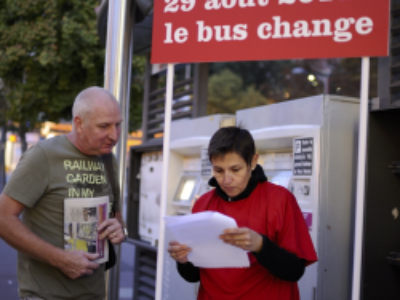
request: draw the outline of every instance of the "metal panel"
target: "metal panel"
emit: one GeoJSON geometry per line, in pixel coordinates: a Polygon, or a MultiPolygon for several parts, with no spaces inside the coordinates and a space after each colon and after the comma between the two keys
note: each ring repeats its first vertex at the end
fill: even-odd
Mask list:
{"type": "Polygon", "coordinates": [[[295,125],[322,125],[323,119],[322,120],[323,102],[320,95],[311,97],[274,104],[268,105],[268,109],[261,109],[258,107],[237,111],[237,124],[242,126],[247,129],[256,128],[262,128],[274,126],[295,125]]]}
{"type": "Polygon", "coordinates": [[[139,205],[140,185],[140,181],[138,175],[140,171],[141,153],[137,152],[133,149],[130,149],[130,153],[129,157],[130,159],[128,171],[127,186],[128,186],[127,205],[127,216],[126,221],[129,237],[133,239],[139,239],[138,219],[139,205]]]}
{"type": "MultiPolygon", "coordinates": [[[[163,272],[162,295],[162,299],[165,300],[179,300],[177,299],[193,300],[197,299],[197,294],[198,284],[190,283],[186,281],[181,277],[177,271],[176,267],[176,263],[169,255],[166,250],[168,246],[166,242],[164,249],[166,253],[163,266],[163,272]]],[[[166,229],[165,236],[165,240],[168,241],[173,240],[173,236],[168,229],[166,229]]]]}
{"type": "Polygon", "coordinates": [[[379,105],[373,109],[382,110],[391,109],[400,107],[400,0],[391,0],[391,16],[390,20],[391,26],[389,34],[390,41],[389,56],[387,57],[382,57],[378,58],[378,91],[379,105]]]}
{"type": "Polygon", "coordinates": [[[233,120],[231,125],[235,125],[234,120],[235,119],[233,115],[225,114],[217,114],[198,118],[194,121],[190,119],[185,120],[181,120],[173,122],[171,126],[171,141],[174,141],[182,139],[187,139],[193,137],[200,136],[211,137],[224,121],[225,120],[233,120]]]}
{"type": "Polygon", "coordinates": [[[379,105],[378,105],[377,109],[383,109],[389,107],[390,107],[390,92],[389,87],[391,74],[390,67],[390,57],[379,57],[378,60],[378,92],[379,102],[378,100],[379,105]]]}
{"type": "Polygon", "coordinates": [[[381,299],[390,300],[400,299],[400,266],[390,265],[387,259],[391,251],[400,252],[400,220],[395,214],[400,208],[400,176],[393,173],[389,166],[395,161],[400,161],[400,109],[370,113],[369,135],[368,140],[367,175],[365,221],[363,265],[362,300],[369,300],[381,299]]]}
{"type": "Polygon", "coordinates": [[[340,97],[326,98],[324,113],[324,120],[321,137],[322,143],[321,155],[320,184],[321,191],[320,196],[319,255],[319,278],[317,290],[317,299],[332,300],[343,299],[351,299],[351,279],[354,227],[353,229],[354,216],[356,167],[359,107],[358,103],[337,101],[340,97]]]}
{"type": "Polygon", "coordinates": [[[151,300],[155,299],[156,270],[157,258],[157,253],[156,248],[144,247],[138,243],[136,243],[135,260],[134,288],[134,293],[133,300],[139,300],[144,299],[151,300]]]}
{"type": "MultiPolygon", "coordinates": [[[[203,64],[185,65],[179,65],[175,68],[189,67],[194,66],[194,73],[192,78],[190,72],[186,72],[186,78],[182,80],[174,82],[173,108],[172,120],[188,118],[194,118],[206,115],[208,75],[208,64],[204,63],[203,64]]],[[[142,123],[143,137],[143,141],[145,142],[154,138],[156,134],[163,134],[165,96],[166,88],[157,86],[160,80],[161,82],[166,73],[162,71],[152,75],[150,59],[148,56],[146,67],[146,77],[144,91],[142,123]]]]}

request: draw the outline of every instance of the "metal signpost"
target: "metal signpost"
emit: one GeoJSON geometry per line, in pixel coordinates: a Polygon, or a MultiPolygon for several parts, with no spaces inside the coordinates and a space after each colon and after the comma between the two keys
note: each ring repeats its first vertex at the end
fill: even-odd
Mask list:
{"type": "MultiPolygon", "coordinates": [[[[125,183],[126,161],[126,143],[128,134],[129,118],[129,108],[131,73],[131,64],[133,48],[134,1],[125,0],[116,0],[109,3],[108,24],[106,54],[104,87],[112,93],[120,104],[123,121],[121,128],[121,138],[116,148],[116,152],[119,168],[118,174],[120,185],[122,202],[125,198],[125,183]]],[[[119,262],[106,274],[106,295],[108,300],[114,299],[118,299],[119,287],[119,262]]],[[[116,253],[120,258],[120,247],[116,245],[116,253]]]]}

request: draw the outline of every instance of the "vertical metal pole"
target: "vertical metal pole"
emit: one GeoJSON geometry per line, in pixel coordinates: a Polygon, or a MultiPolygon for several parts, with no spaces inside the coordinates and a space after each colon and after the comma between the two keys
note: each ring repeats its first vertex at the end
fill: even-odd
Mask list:
{"type": "Polygon", "coordinates": [[[151,82],[151,75],[152,71],[151,68],[152,68],[150,60],[150,56],[149,54],[146,58],[145,80],[143,99],[142,120],[142,141],[143,143],[147,141],[148,139],[148,122],[149,114],[148,116],[149,104],[149,100],[150,102],[149,96],[152,83],[151,82]]]}
{"type": "Polygon", "coordinates": [[[367,141],[368,113],[369,99],[369,83],[370,61],[369,57],[362,57],[361,89],[359,130],[358,149],[357,183],[356,213],[355,230],[354,251],[353,272],[352,295],[352,300],[360,300],[362,267],[362,251],[364,216],[365,184],[367,141]]]}
{"type": "MultiPolygon", "coordinates": [[[[120,140],[115,151],[119,165],[119,172],[118,174],[120,185],[122,204],[121,210],[125,207],[125,184],[126,162],[126,143],[128,134],[129,118],[129,107],[131,74],[131,66],[133,47],[134,5],[134,1],[124,0],[113,0],[109,2],[107,32],[107,41],[106,50],[104,87],[114,95],[120,104],[123,121],[120,140]]],[[[106,299],[111,300],[115,300],[119,298],[119,278],[120,260],[117,260],[117,264],[106,274],[106,299]]],[[[118,257],[122,257],[119,245],[115,249],[118,257]]]]}
{"type": "Polygon", "coordinates": [[[208,63],[196,63],[194,71],[194,82],[193,84],[194,88],[194,92],[192,112],[192,118],[196,118],[198,117],[205,116],[207,112],[208,85],[208,81],[209,65],[208,63]]]}
{"type": "Polygon", "coordinates": [[[0,147],[0,193],[1,193],[4,187],[6,182],[5,161],[5,147],[6,143],[7,127],[7,120],[6,113],[7,105],[4,94],[2,96],[3,90],[3,83],[1,79],[0,80],[0,108],[2,112],[4,119],[0,121],[4,122],[2,128],[0,128],[1,132],[0,147]]]}
{"type": "Polygon", "coordinates": [[[5,155],[6,135],[7,134],[6,127],[6,121],[4,121],[4,125],[1,129],[0,151],[0,193],[1,193],[5,185],[6,181],[5,162],[5,155]]]}
{"type": "Polygon", "coordinates": [[[159,237],[157,261],[156,288],[156,300],[161,300],[162,294],[162,280],[163,270],[164,254],[165,232],[165,225],[163,217],[166,215],[167,209],[168,177],[169,162],[170,150],[170,133],[172,109],[173,88],[174,68],[174,64],[168,64],[167,75],[166,95],[165,110],[164,125],[163,148],[163,160],[162,179],[160,211],[160,222],[159,237]]]}

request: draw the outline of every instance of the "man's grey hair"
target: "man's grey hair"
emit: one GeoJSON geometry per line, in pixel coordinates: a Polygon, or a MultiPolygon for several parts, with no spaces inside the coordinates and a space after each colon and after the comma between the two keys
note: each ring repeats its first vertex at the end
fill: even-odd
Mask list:
{"type": "Polygon", "coordinates": [[[72,109],[72,117],[74,118],[79,115],[82,119],[91,109],[91,104],[92,100],[93,100],[101,94],[105,94],[109,96],[110,98],[117,102],[113,94],[112,94],[107,90],[101,87],[94,86],[86,89],[85,89],[79,93],[75,99],[72,109]]]}

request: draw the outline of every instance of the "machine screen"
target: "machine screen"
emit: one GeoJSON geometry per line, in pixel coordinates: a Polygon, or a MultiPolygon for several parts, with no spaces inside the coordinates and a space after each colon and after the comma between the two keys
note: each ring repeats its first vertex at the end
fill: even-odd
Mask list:
{"type": "Polygon", "coordinates": [[[282,186],[288,189],[289,189],[291,179],[292,175],[292,171],[265,171],[265,173],[267,177],[269,182],[282,186]]]}
{"type": "Polygon", "coordinates": [[[188,180],[184,181],[181,191],[179,195],[179,200],[189,200],[190,197],[194,188],[195,184],[195,179],[186,179],[188,180]]]}

